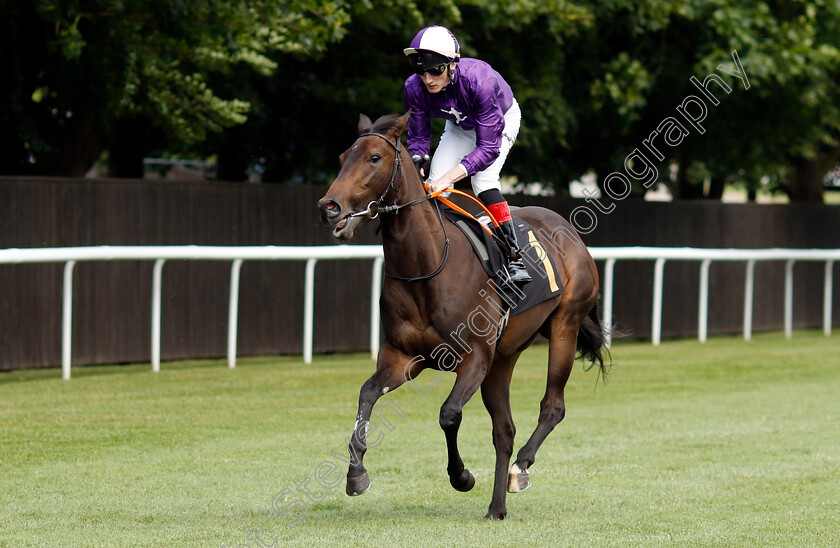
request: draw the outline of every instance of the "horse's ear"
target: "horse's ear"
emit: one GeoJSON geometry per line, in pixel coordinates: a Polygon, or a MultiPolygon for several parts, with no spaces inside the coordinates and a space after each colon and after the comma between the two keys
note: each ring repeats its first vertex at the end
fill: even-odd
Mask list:
{"type": "Polygon", "coordinates": [[[400,135],[406,130],[410,117],[411,112],[409,110],[402,116],[397,119],[395,123],[395,127],[398,131],[398,135],[400,135]]]}
{"type": "Polygon", "coordinates": [[[358,130],[359,134],[365,133],[370,130],[373,124],[369,117],[364,114],[360,114],[358,125],[358,130]]]}

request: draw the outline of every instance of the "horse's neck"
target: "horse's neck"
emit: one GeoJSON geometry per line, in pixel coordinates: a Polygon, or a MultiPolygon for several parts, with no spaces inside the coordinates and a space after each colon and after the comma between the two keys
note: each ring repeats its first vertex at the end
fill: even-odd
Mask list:
{"type": "MultiPolygon", "coordinates": [[[[388,272],[401,276],[414,277],[427,274],[437,268],[440,262],[445,244],[445,238],[437,209],[430,200],[401,209],[397,214],[387,214],[382,221],[383,245],[388,272]]],[[[418,180],[404,179],[396,203],[404,204],[423,197],[425,193],[418,180]]]]}

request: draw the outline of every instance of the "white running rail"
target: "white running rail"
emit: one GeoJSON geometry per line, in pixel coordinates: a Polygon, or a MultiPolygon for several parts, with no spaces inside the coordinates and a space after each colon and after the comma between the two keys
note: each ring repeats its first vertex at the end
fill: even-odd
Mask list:
{"type": "MultiPolygon", "coordinates": [[[[64,263],[62,323],[62,377],[69,380],[71,372],[72,337],[73,275],[75,266],[79,261],[155,260],[153,274],[151,344],[152,371],[159,372],[160,364],[162,274],[166,260],[196,260],[231,261],[227,357],[229,368],[235,368],[238,320],[239,274],[243,261],[274,260],[305,261],[303,358],[305,363],[311,363],[314,331],[314,280],[315,266],[319,260],[372,259],[370,353],[375,360],[379,349],[380,319],[378,301],[382,280],[383,252],[380,245],[328,246],[113,246],[13,249],[0,249],[0,264],[45,263],[64,263]]],[[[740,261],[746,263],[746,270],[743,331],[745,340],[751,339],[754,268],[756,261],[785,261],[784,330],[787,337],[792,336],[793,284],[793,265],[800,260],[825,262],[823,317],[824,334],[831,335],[832,310],[833,265],[840,257],[840,249],[716,249],[637,247],[598,247],[589,249],[594,259],[605,261],[602,306],[603,323],[608,333],[612,324],[614,273],[615,263],[620,260],[655,260],[652,312],[652,343],[659,346],[661,340],[662,301],[665,263],[669,261],[700,261],[700,278],[698,314],[698,339],[704,343],[707,337],[709,269],[714,261],[740,261]]]]}
{"type": "Polygon", "coordinates": [[[661,339],[662,300],[665,262],[670,261],[700,261],[700,278],[698,312],[698,338],[702,343],[707,340],[709,281],[709,270],[713,262],[738,261],[746,263],[743,335],[745,340],[751,340],[754,285],[754,266],[757,261],[785,261],[784,320],[784,333],[787,338],[792,337],[793,315],[793,266],[798,261],[824,262],[823,329],[825,335],[830,337],[832,324],[833,265],[840,257],[840,249],[727,249],[652,247],[602,247],[589,249],[594,259],[605,261],[604,273],[602,311],[604,327],[609,334],[612,320],[612,295],[615,262],[619,260],[655,260],[652,314],[652,343],[659,346],[661,339]]]}

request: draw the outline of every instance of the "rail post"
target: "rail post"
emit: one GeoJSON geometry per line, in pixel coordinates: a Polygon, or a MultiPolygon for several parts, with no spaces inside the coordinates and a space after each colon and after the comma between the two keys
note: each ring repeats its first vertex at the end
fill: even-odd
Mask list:
{"type": "Polygon", "coordinates": [[[243,261],[242,259],[235,259],[231,265],[231,273],[228,319],[228,334],[227,355],[228,367],[231,369],[235,368],[236,361],[238,320],[239,287],[240,285],[240,272],[243,261]]]}
{"type": "Polygon", "coordinates": [[[72,320],[73,298],[73,276],[76,260],[69,260],[65,264],[63,275],[62,328],[62,378],[68,381],[71,377],[72,345],[72,320]]]}
{"type": "Polygon", "coordinates": [[[305,276],[304,301],[304,330],[303,351],[304,363],[308,364],[312,363],[313,351],[314,313],[314,291],[315,267],[318,260],[313,258],[306,259],[305,276]]]}
{"type": "Polygon", "coordinates": [[[151,343],[151,364],[153,372],[159,372],[160,368],[161,352],[161,305],[162,283],[162,269],[167,259],[157,259],[154,264],[153,271],[152,308],[151,343]]]}

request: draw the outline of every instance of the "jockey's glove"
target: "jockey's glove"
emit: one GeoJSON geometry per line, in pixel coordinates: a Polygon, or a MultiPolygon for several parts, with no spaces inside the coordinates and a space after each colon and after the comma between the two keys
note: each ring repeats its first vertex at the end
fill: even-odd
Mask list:
{"type": "Polygon", "coordinates": [[[412,155],[412,161],[420,176],[421,180],[427,179],[430,162],[430,157],[427,153],[423,155],[412,155]]]}

